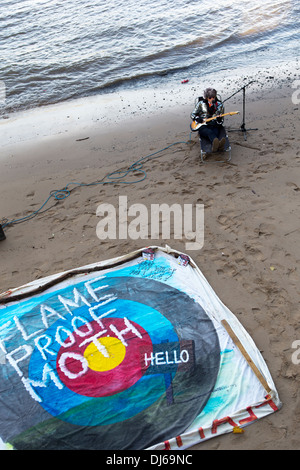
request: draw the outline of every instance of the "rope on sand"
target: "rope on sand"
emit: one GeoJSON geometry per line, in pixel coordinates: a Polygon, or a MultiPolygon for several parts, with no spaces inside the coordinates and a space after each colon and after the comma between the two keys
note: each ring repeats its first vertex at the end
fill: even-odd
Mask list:
{"type": "Polygon", "coordinates": [[[44,213],[53,207],[59,202],[68,198],[73,190],[79,187],[85,187],[108,184],[114,184],[118,183],[127,185],[134,184],[144,181],[147,177],[147,172],[143,169],[143,165],[150,160],[162,157],[161,153],[174,146],[180,144],[187,144],[191,142],[180,141],[171,144],[164,148],[146,156],[141,158],[135,162],[126,169],[119,169],[108,174],[101,179],[90,183],[69,182],[64,188],[57,190],[52,190],[46,200],[37,210],[32,212],[26,216],[17,219],[9,220],[6,218],[2,219],[0,224],[3,228],[24,222],[33,218],[40,214],[44,213]],[[125,180],[128,175],[136,173],[136,172],[140,173],[141,177],[133,181],[125,180]],[[56,202],[45,210],[44,208],[52,198],[56,202]]]}

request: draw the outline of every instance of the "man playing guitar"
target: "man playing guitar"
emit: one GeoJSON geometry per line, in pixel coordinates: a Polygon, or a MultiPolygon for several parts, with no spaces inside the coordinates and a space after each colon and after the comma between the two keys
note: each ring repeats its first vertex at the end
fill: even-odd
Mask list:
{"type": "Polygon", "coordinates": [[[191,119],[196,122],[196,130],[198,130],[200,137],[205,137],[209,139],[212,145],[212,151],[215,152],[219,150],[223,150],[226,142],[224,137],[219,141],[219,137],[222,126],[224,120],[223,117],[216,117],[224,113],[224,107],[221,101],[218,99],[216,90],[212,88],[208,88],[204,90],[204,96],[199,99],[191,115],[191,119]],[[204,122],[210,118],[210,121],[206,123],[206,122],[204,122]]]}

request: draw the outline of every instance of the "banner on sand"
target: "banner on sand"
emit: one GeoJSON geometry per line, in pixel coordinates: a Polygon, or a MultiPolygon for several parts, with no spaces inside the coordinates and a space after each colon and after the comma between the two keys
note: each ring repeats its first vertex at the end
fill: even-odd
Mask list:
{"type": "Polygon", "coordinates": [[[219,299],[193,261],[168,248],[150,247],[108,261],[93,264],[42,279],[0,295],[0,381],[1,385],[0,406],[0,438],[15,449],[103,449],[107,450],[138,449],[183,449],[223,433],[235,431],[277,410],[281,405],[273,380],[261,355],[251,338],[236,318],[219,299]]]}

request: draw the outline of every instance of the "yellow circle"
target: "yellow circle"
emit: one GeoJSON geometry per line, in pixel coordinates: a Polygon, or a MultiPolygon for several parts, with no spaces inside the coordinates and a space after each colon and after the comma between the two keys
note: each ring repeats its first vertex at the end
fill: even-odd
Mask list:
{"type": "Polygon", "coordinates": [[[93,343],[95,342],[90,343],[87,347],[84,352],[84,356],[87,360],[89,366],[92,370],[101,372],[111,370],[118,366],[122,362],[124,358],[126,353],[126,349],[120,340],[114,337],[103,337],[96,340],[99,346],[93,343]]]}

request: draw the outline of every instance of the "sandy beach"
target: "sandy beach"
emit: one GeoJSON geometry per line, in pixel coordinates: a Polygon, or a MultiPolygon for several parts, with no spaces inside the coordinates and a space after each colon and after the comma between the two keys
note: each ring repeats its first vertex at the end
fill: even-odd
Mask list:
{"type": "Polygon", "coordinates": [[[299,287],[300,257],[299,241],[300,173],[299,109],[300,101],[296,83],[299,77],[299,64],[285,64],[281,67],[242,71],[240,76],[220,75],[193,82],[180,83],[173,89],[132,90],[77,100],[6,116],[1,120],[0,181],[1,194],[0,215],[2,222],[23,218],[38,210],[52,191],[64,188],[71,182],[69,196],[59,200],[52,198],[41,213],[27,221],[5,227],[6,240],[0,242],[0,292],[23,285],[36,279],[77,267],[118,256],[148,245],[168,245],[191,256],[224,304],[233,312],[252,337],[268,365],[283,404],[280,411],[246,428],[244,434],[227,434],[199,444],[192,449],[300,449],[300,394],[299,390],[300,366],[292,363],[293,342],[300,339],[299,287]],[[185,252],[186,239],[133,239],[98,240],[96,229],[99,218],[96,213],[99,204],[108,203],[118,207],[120,196],[127,196],[128,204],[141,203],[147,206],[164,202],[171,204],[205,204],[204,244],[203,249],[185,252]],[[242,91],[238,93],[225,103],[226,112],[239,110],[240,115],[224,118],[232,149],[230,163],[216,163],[213,156],[201,163],[198,136],[190,131],[190,115],[196,97],[201,95],[205,86],[214,85],[224,100],[252,80],[256,82],[246,87],[246,119],[247,141],[240,129],[242,117],[242,91]],[[136,160],[152,155],[142,163],[147,178],[140,182],[141,174],[132,172],[122,180],[103,180],[108,174],[121,169],[128,169],[136,160]]]}

